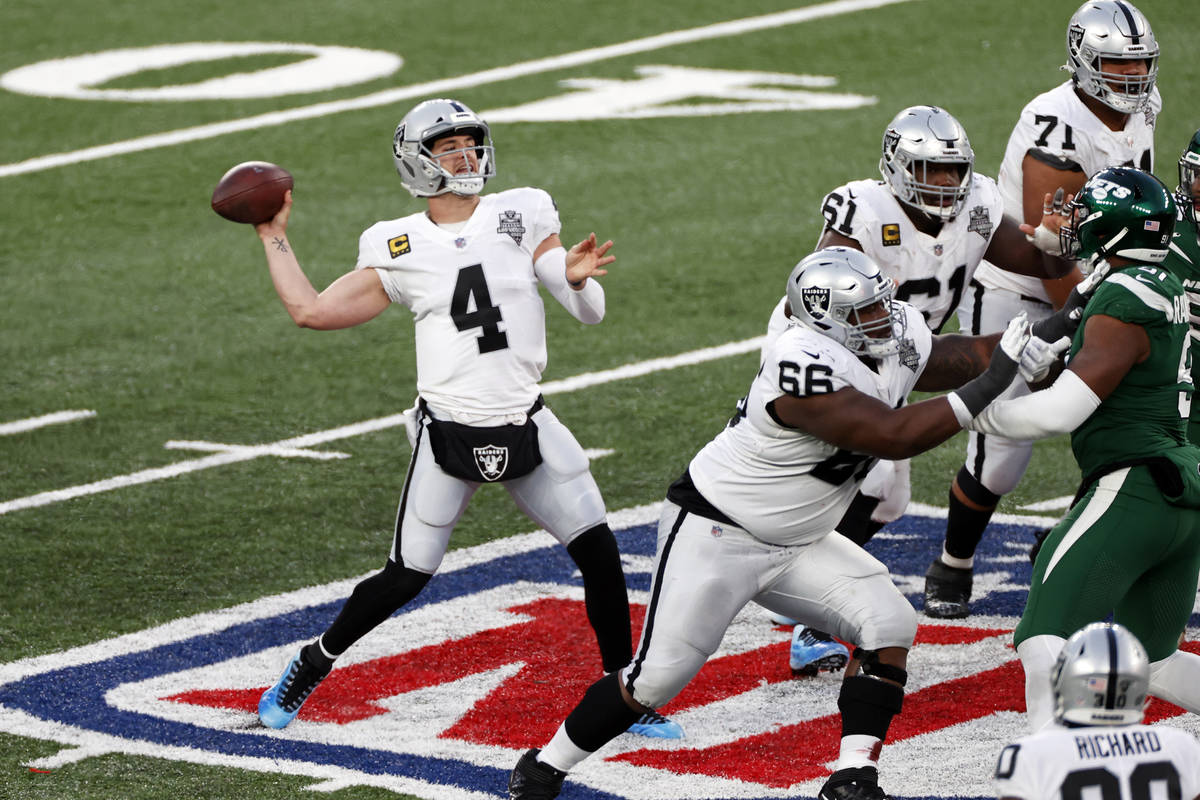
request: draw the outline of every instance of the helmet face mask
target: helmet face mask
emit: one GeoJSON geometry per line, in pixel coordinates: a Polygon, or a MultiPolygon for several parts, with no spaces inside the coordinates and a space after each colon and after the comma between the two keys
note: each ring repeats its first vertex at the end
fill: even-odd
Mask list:
{"type": "Polygon", "coordinates": [[[1192,137],[1178,161],[1179,183],[1175,192],[1175,198],[1185,218],[1193,224],[1197,224],[1197,212],[1196,205],[1200,200],[1200,129],[1192,137]]]}
{"type": "Polygon", "coordinates": [[[1068,219],[1059,232],[1064,255],[1091,261],[1117,256],[1141,262],[1158,263],[1165,259],[1175,224],[1176,206],[1173,198],[1161,181],[1149,173],[1130,168],[1108,168],[1093,175],[1078,192],[1068,207],[1068,219]]]}
{"type": "Polygon", "coordinates": [[[1072,635],[1065,644],[1051,673],[1055,721],[1075,725],[1130,725],[1142,722],[1149,690],[1150,668],[1148,656],[1138,639],[1121,625],[1113,623],[1092,623],[1072,635]]]}
{"type": "Polygon", "coordinates": [[[786,292],[793,319],[809,328],[838,342],[857,355],[880,359],[898,352],[906,329],[904,315],[895,307],[893,299],[894,285],[865,254],[852,248],[831,247],[811,253],[797,264],[789,276],[786,292]]]}
{"type": "Polygon", "coordinates": [[[435,99],[420,103],[407,114],[397,127],[393,141],[393,158],[403,186],[415,197],[430,197],[450,193],[466,196],[480,193],[487,180],[495,174],[494,149],[487,124],[470,109],[457,101],[448,99],[435,99]],[[473,137],[474,145],[433,154],[438,140],[457,135],[467,135],[473,137]],[[450,171],[443,164],[460,167],[465,163],[467,169],[450,171]]]}
{"type": "Polygon", "coordinates": [[[1125,0],[1088,0],[1076,11],[1068,24],[1067,39],[1068,62],[1064,67],[1072,76],[1080,90],[1121,113],[1130,114],[1148,108],[1158,69],[1159,46],[1147,20],[1141,12],[1125,0]],[[1136,61],[1145,63],[1146,69],[1142,74],[1112,71],[1112,61],[1136,61]]]}
{"type": "Polygon", "coordinates": [[[942,109],[932,106],[914,106],[900,111],[885,130],[882,143],[882,154],[879,166],[881,174],[898,200],[934,219],[944,222],[954,220],[964,207],[972,185],[974,155],[965,131],[955,118],[942,109]]]}

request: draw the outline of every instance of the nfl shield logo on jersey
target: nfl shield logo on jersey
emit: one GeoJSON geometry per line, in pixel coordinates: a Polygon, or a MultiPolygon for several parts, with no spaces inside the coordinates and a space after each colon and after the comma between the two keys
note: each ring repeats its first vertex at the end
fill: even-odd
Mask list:
{"type": "Polygon", "coordinates": [[[473,448],[476,464],[482,477],[488,481],[495,481],[503,475],[508,465],[508,447],[488,445],[486,446],[473,448]]]}

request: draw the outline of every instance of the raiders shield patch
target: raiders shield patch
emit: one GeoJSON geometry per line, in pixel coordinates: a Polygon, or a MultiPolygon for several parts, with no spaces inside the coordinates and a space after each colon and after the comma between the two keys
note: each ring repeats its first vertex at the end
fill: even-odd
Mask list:
{"type": "Polygon", "coordinates": [[[396,258],[412,251],[408,234],[402,234],[402,235],[389,239],[387,243],[391,257],[396,258]]]}
{"type": "Polygon", "coordinates": [[[897,224],[884,224],[881,230],[882,246],[898,246],[901,242],[900,226],[897,224]]]}
{"type": "Polygon", "coordinates": [[[968,230],[977,233],[986,240],[990,238],[993,227],[988,209],[983,206],[977,206],[971,209],[968,230]]]}
{"type": "Polygon", "coordinates": [[[505,210],[499,216],[499,225],[497,229],[497,233],[508,234],[519,246],[526,230],[523,224],[521,214],[514,210],[505,210]]]}
{"type": "Polygon", "coordinates": [[[822,287],[807,287],[802,290],[802,301],[806,310],[811,316],[819,318],[824,316],[828,312],[830,301],[830,289],[822,287]]]}
{"type": "Polygon", "coordinates": [[[508,467],[508,447],[488,445],[486,446],[473,448],[476,466],[485,481],[495,481],[502,477],[508,467]]]}

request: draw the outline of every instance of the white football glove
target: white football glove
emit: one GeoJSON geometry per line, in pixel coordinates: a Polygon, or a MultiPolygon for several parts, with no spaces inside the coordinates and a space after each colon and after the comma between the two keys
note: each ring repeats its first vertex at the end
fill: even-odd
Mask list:
{"type": "Polygon", "coordinates": [[[1070,337],[1064,336],[1054,342],[1047,342],[1035,336],[1031,336],[1022,351],[1018,362],[1020,375],[1028,383],[1035,383],[1041,381],[1048,375],[1051,368],[1061,360],[1062,354],[1070,345],[1071,341],[1070,337]]]}
{"type": "Polygon", "coordinates": [[[1031,335],[1026,312],[1022,311],[1010,321],[1000,341],[999,345],[1006,355],[1015,362],[1019,361],[1022,352],[1031,335]]]}

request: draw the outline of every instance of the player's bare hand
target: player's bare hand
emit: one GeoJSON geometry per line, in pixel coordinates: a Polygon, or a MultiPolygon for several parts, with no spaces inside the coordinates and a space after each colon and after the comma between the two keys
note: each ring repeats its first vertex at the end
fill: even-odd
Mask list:
{"type": "Polygon", "coordinates": [[[1043,216],[1037,228],[1027,223],[1021,223],[1019,227],[1028,236],[1036,238],[1038,229],[1043,227],[1050,233],[1057,236],[1061,228],[1066,222],[1068,218],[1073,195],[1066,195],[1060,186],[1053,195],[1047,193],[1044,197],[1043,216]]]}
{"type": "Polygon", "coordinates": [[[572,247],[566,254],[566,277],[569,283],[576,285],[580,284],[589,277],[599,277],[607,274],[605,267],[615,261],[615,256],[607,254],[613,245],[612,239],[600,244],[594,232],[586,238],[572,247]]]}
{"type": "Polygon", "coordinates": [[[283,205],[272,219],[254,226],[256,232],[260,238],[266,240],[285,237],[289,217],[292,206],[292,189],[285,192],[283,205]]]}

